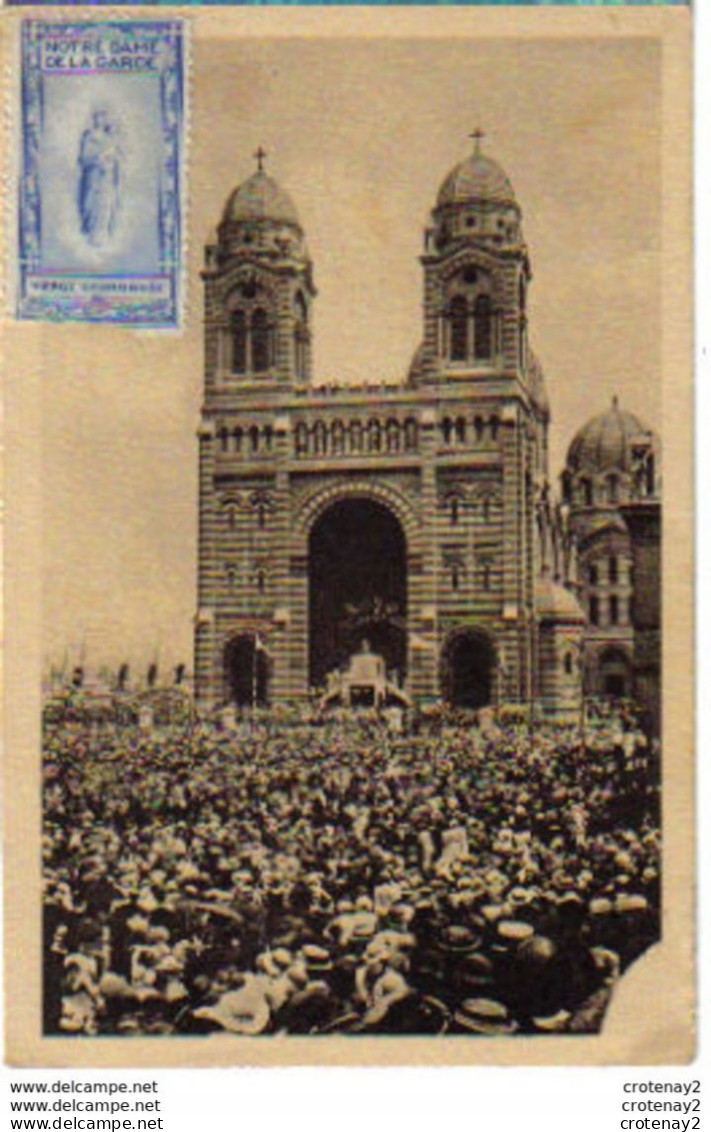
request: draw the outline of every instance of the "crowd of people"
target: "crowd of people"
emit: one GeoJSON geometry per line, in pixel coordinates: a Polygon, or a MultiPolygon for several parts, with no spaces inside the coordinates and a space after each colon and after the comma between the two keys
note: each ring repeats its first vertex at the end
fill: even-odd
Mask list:
{"type": "Polygon", "coordinates": [[[144,731],[135,726],[48,721],[44,736],[44,1029],[55,1034],[457,1034],[486,1035],[597,1032],[618,978],[659,935],[660,839],[655,751],[625,713],[602,711],[584,729],[546,726],[479,727],[444,717],[393,734],[377,716],[366,713],[312,720],[264,715],[224,731],[206,722],[144,731]]]}

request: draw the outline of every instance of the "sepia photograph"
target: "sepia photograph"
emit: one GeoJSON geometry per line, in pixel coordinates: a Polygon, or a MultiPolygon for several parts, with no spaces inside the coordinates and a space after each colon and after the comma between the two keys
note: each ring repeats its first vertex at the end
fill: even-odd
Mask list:
{"type": "Polygon", "coordinates": [[[688,485],[690,366],[682,347],[671,370],[664,336],[673,284],[665,187],[664,17],[588,34],[481,34],[473,15],[437,38],[388,19],[379,34],[341,33],[262,35],[260,22],[202,14],[197,20],[63,25],[25,19],[22,36],[45,52],[23,55],[23,82],[34,67],[72,128],[58,131],[49,111],[30,122],[32,166],[17,166],[35,218],[62,208],[73,251],[61,260],[59,229],[44,229],[49,266],[34,263],[30,322],[14,326],[10,354],[32,358],[36,528],[36,741],[41,909],[31,913],[38,1014],[14,1045],[33,1064],[127,1063],[147,1050],[161,1060],[326,1060],[335,1040],[341,1058],[476,1060],[494,1038],[505,1062],[615,1059],[607,1034],[648,1053],[657,1037],[655,1008],[639,1011],[646,972],[678,1006],[666,1054],[676,1062],[692,1055],[691,828],[668,817],[690,812],[690,535],[686,510],[669,519],[668,485],[688,485]],[[177,312],[143,300],[169,215],[171,296],[183,291],[181,326],[165,330],[177,312]],[[187,45],[184,69],[156,43],[187,45]],[[678,414],[668,411],[670,381],[679,389],[678,414]],[[677,677],[676,718],[666,689],[677,677]]]}

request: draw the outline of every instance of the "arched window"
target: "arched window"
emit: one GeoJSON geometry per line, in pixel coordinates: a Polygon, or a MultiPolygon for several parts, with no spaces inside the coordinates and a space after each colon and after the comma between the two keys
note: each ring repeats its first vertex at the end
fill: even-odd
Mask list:
{"type": "Polygon", "coordinates": [[[587,479],[580,480],[579,488],[581,501],[584,506],[590,507],[593,503],[593,490],[591,481],[587,479]]]}
{"type": "Polygon", "coordinates": [[[243,431],[241,427],[235,427],[232,434],[233,442],[233,448],[236,453],[240,453],[242,448],[243,431]]]}
{"type": "Polygon", "coordinates": [[[466,299],[462,296],[457,296],[450,302],[449,313],[450,345],[449,355],[451,361],[466,361],[468,356],[468,316],[466,299]]]}
{"type": "Polygon", "coordinates": [[[273,443],[273,430],[271,426],[267,425],[264,429],[264,436],[265,446],[267,451],[271,451],[273,443]]]}
{"type": "Polygon", "coordinates": [[[400,427],[398,421],[390,417],[386,424],[386,446],[388,452],[398,452],[400,449],[400,427]]]}
{"type": "Polygon", "coordinates": [[[371,419],[368,423],[367,429],[368,443],[368,452],[380,452],[381,446],[381,430],[379,422],[375,419],[371,419]]]}
{"type": "Polygon", "coordinates": [[[255,453],[259,450],[259,430],[257,426],[251,426],[249,430],[250,446],[252,452],[255,453]]]}
{"type": "Polygon", "coordinates": [[[475,437],[478,442],[482,440],[484,431],[484,423],[483,419],[479,416],[474,418],[474,423],[475,437]]]}
{"type": "Polygon", "coordinates": [[[327,430],[324,421],[317,421],[313,428],[313,449],[315,454],[326,454],[327,448],[327,430]]]}
{"type": "Polygon", "coordinates": [[[590,585],[597,585],[599,576],[598,573],[598,567],[596,563],[591,563],[588,568],[588,577],[590,585]]]}
{"type": "Polygon", "coordinates": [[[464,443],[466,439],[466,420],[462,417],[458,417],[455,422],[455,432],[457,443],[464,443]]]}
{"type": "Polygon", "coordinates": [[[232,312],[230,321],[231,343],[231,371],[236,374],[244,374],[247,370],[247,327],[245,314],[243,310],[239,309],[232,312]]]}
{"type": "Polygon", "coordinates": [[[263,309],[259,308],[252,314],[251,329],[252,369],[255,374],[263,373],[268,371],[271,363],[270,352],[270,334],[267,314],[263,309]]]}
{"type": "Polygon", "coordinates": [[[296,423],[295,432],[295,450],[297,455],[307,454],[308,450],[308,431],[305,423],[303,421],[296,423]]]}
{"type": "Polygon", "coordinates": [[[608,576],[609,582],[613,584],[617,583],[619,574],[618,559],[616,555],[610,555],[608,561],[608,576]]]}
{"type": "Polygon", "coordinates": [[[338,419],[331,424],[331,440],[332,450],[334,454],[339,455],[344,453],[345,439],[345,435],[343,423],[338,419]]]}
{"type": "Polygon", "coordinates": [[[225,452],[228,450],[229,438],[229,433],[227,428],[220,428],[218,432],[218,437],[220,444],[221,451],[225,452]]]}
{"type": "Polygon", "coordinates": [[[234,530],[236,526],[236,509],[233,504],[229,504],[226,508],[227,525],[230,530],[234,530]]]}
{"type": "Polygon", "coordinates": [[[410,417],[405,422],[404,431],[405,451],[416,451],[418,443],[418,425],[415,419],[410,417]]]}
{"type": "Polygon", "coordinates": [[[454,592],[459,591],[460,579],[460,566],[456,563],[452,563],[450,569],[450,575],[451,587],[454,592]]]}
{"type": "Polygon", "coordinates": [[[619,615],[618,597],[614,594],[609,597],[609,621],[611,625],[618,625],[619,615]]]}
{"type": "Polygon", "coordinates": [[[308,310],[306,302],[302,294],[298,293],[295,300],[294,347],[294,358],[296,379],[302,381],[306,379],[306,367],[308,331],[308,310]]]}
{"type": "Polygon", "coordinates": [[[490,419],[490,424],[492,441],[496,442],[498,436],[498,432],[500,424],[499,418],[493,415],[490,419]]]}
{"type": "Polygon", "coordinates": [[[592,595],[589,600],[589,617],[590,623],[594,626],[599,626],[599,600],[596,595],[592,595]]]}
{"type": "Polygon", "coordinates": [[[297,320],[305,326],[308,318],[308,310],[306,302],[302,293],[298,292],[295,298],[295,312],[297,320]]]}
{"type": "Polygon", "coordinates": [[[351,421],[349,428],[349,443],[350,451],[354,453],[360,453],[362,450],[362,427],[360,421],[351,421]]]}
{"type": "Polygon", "coordinates": [[[266,574],[263,569],[259,569],[256,575],[257,589],[259,594],[264,594],[266,587],[266,574]]]}
{"type": "Polygon", "coordinates": [[[440,425],[444,442],[446,445],[450,444],[452,431],[452,422],[450,418],[446,417],[442,421],[440,425]]]}
{"type": "Polygon", "coordinates": [[[474,309],[474,341],[475,345],[474,353],[476,360],[482,360],[490,358],[492,353],[492,330],[491,301],[489,295],[481,294],[476,299],[474,309]]]}
{"type": "Polygon", "coordinates": [[[452,525],[457,525],[459,518],[459,514],[460,502],[458,496],[452,496],[449,501],[450,523],[452,525]]]}
{"type": "Polygon", "coordinates": [[[482,502],[482,514],[484,522],[487,523],[490,521],[491,513],[491,497],[487,495],[484,498],[482,502]]]}
{"type": "Polygon", "coordinates": [[[567,675],[571,675],[573,671],[573,657],[571,652],[566,652],[564,659],[564,668],[567,675]]]}
{"type": "Polygon", "coordinates": [[[618,477],[614,475],[610,475],[607,480],[607,500],[609,504],[616,505],[619,500],[619,484],[618,477]]]}
{"type": "Polygon", "coordinates": [[[485,592],[489,592],[491,588],[491,567],[486,563],[482,568],[482,587],[485,592]]]}

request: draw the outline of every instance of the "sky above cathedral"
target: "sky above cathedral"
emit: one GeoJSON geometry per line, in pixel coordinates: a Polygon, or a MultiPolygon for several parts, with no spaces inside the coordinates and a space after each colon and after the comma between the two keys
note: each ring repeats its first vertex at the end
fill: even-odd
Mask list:
{"type": "Polygon", "coordinates": [[[314,307],[314,370],[316,383],[402,381],[422,331],[422,235],[442,179],[470,150],[473,129],[486,131],[481,148],[504,168],[518,196],[533,272],[529,301],[529,338],[544,368],[552,413],[550,474],[556,485],[569,442],[579,427],[618,396],[621,404],[661,432],[660,255],[660,55],[658,42],[640,37],[587,40],[262,40],[222,42],[197,37],[193,47],[186,322],[183,333],[136,333],[108,327],[25,328],[42,358],[42,613],[44,654],[56,663],[83,650],[90,667],[129,661],[137,672],[157,654],[163,667],[192,659],[192,620],[195,610],[198,425],[202,382],[201,256],[231,190],[253,172],[257,147],[266,149],[265,169],[291,194],[306,233],[318,292],[314,307]]]}

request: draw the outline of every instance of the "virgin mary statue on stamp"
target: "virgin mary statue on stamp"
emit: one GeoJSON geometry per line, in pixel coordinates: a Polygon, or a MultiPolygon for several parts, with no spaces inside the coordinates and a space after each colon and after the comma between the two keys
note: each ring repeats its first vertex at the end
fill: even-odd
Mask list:
{"type": "Polygon", "coordinates": [[[92,113],[91,124],[82,134],[79,150],[78,210],[82,234],[93,247],[102,248],[109,242],[116,229],[120,207],[121,177],[124,155],[122,150],[119,124],[107,108],[97,108],[92,113]]]}

